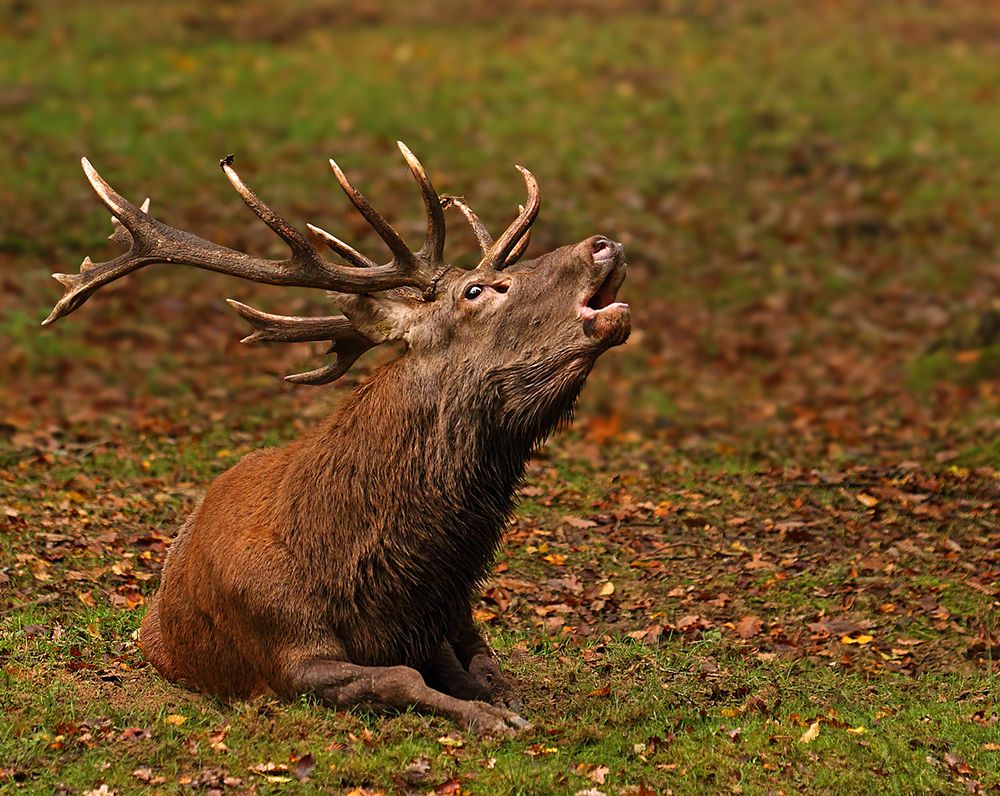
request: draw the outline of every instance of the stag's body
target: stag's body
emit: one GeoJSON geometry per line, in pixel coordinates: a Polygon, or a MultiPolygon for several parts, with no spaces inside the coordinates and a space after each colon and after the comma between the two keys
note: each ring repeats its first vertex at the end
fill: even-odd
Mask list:
{"type": "Polygon", "coordinates": [[[288,700],[307,692],[334,706],[419,707],[487,732],[508,731],[528,725],[512,711],[514,693],[472,621],[471,602],[495,555],[530,453],[570,412],[597,355],[629,336],[628,306],[613,301],[626,270],[621,246],[599,235],[511,268],[524,249],[538,205],[536,185],[528,172],[529,204],[496,243],[461,199],[440,200],[413,154],[400,145],[423,193],[429,219],[427,241],[413,253],[332,164],[347,194],[393,251],[393,263],[380,267],[327,233],[314,229],[353,269],[324,262],[305,239],[251,193],[225,159],[222,166],[249,206],[289,243],[293,255],[277,264],[227,249],[166,226],[118,195],[85,163],[93,187],[121,222],[113,238],[132,241],[128,254],[98,266],[86,259],[80,275],[56,275],[69,289],[48,320],[73,310],[101,285],[150,262],[185,262],[259,281],[329,288],[346,316],[315,319],[277,317],[234,304],[258,329],[249,339],[292,341],[330,339],[339,359],[294,380],[321,384],[340,376],[363,351],[388,339],[404,340],[409,351],[373,374],[315,429],[285,447],[253,452],[216,480],[169,548],[161,584],[140,631],[140,647],[166,678],[205,692],[233,698],[272,693],[288,700]],[[472,224],[484,251],[483,262],[470,272],[443,264],[444,224],[441,205],[458,205],[472,224]]]}
{"type": "Polygon", "coordinates": [[[254,452],[216,480],[171,549],[160,590],[140,634],[142,649],[166,676],[209,692],[242,696],[269,691],[293,697],[288,681],[301,657],[315,654],[368,666],[406,665],[425,672],[436,650],[467,626],[473,589],[486,573],[513,504],[514,490],[531,447],[529,439],[511,443],[489,427],[490,408],[447,393],[447,376],[402,360],[387,365],[312,432],[285,447],[254,452]],[[170,650],[183,650],[183,659],[174,661],[170,650]]]}

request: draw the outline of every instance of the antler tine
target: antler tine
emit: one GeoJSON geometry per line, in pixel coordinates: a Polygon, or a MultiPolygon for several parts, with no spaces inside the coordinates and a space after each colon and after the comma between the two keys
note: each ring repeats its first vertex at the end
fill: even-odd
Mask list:
{"type": "Polygon", "coordinates": [[[220,161],[220,165],[227,178],[248,207],[290,247],[292,254],[291,263],[299,262],[305,270],[327,271],[328,267],[318,255],[314,248],[303,235],[270,207],[259,199],[241,178],[232,165],[233,160],[232,156],[228,156],[220,161]]]}
{"type": "MultiPolygon", "coordinates": [[[[113,226],[113,230],[112,234],[108,236],[108,239],[116,243],[127,246],[131,241],[131,234],[113,214],[111,220],[113,226]]],[[[139,209],[144,213],[148,214],[151,200],[148,196],[139,209]]],[[[85,262],[90,262],[88,258],[85,262]]]]}
{"type": "Polygon", "coordinates": [[[426,239],[420,251],[420,255],[436,265],[442,263],[446,232],[445,218],[438,194],[422,165],[409,148],[401,141],[396,141],[397,145],[408,165],[420,189],[427,213],[428,218],[426,239]]]}
{"type": "MultiPolygon", "coordinates": [[[[479,217],[465,202],[463,197],[447,195],[442,197],[441,202],[443,208],[456,207],[461,211],[472,228],[478,240],[482,253],[486,255],[494,242],[489,232],[479,217]]],[[[530,241],[530,227],[525,232],[506,258],[501,269],[512,265],[522,257],[530,241]]],[[[519,213],[523,214],[525,210],[524,205],[518,205],[519,213]]]]}
{"type": "Polygon", "coordinates": [[[383,240],[393,254],[394,262],[400,267],[406,270],[415,270],[418,264],[415,257],[407,245],[390,224],[381,216],[361,193],[351,185],[345,174],[336,162],[331,158],[329,163],[341,187],[358,211],[383,240]]]}
{"type": "Polygon", "coordinates": [[[312,224],[306,224],[311,232],[319,238],[332,250],[354,266],[361,268],[378,268],[377,264],[357,251],[352,247],[327,231],[312,224]]]}
{"type": "Polygon", "coordinates": [[[476,236],[483,255],[487,254],[493,243],[492,236],[476,213],[466,204],[463,197],[447,195],[441,198],[442,209],[446,209],[453,206],[459,209],[467,220],[476,236]]]}
{"type": "Polygon", "coordinates": [[[537,217],[540,205],[540,200],[537,182],[532,174],[526,169],[517,164],[516,168],[522,173],[525,180],[528,192],[527,204],[515,220],[485,254],[480,263],[479,267],[488,269],[501,270],[508,264],[508,257],[515,248],[537,217]]]}
{"type": "Polygon", "coordinates": [[[242,343],[261,342],[287,342],[330,341],[331,345],[326,354],[335,354],[334,361],[314,370],[285,376],[285,380],[296,384],[321,385],[331,383],[347,372],[356,360],[365,352],[378,344],[356,330],[345,316],[311,317],[285,316],[266,313],[232,299],[226,299],[235,311],[255,328],[254,332],[242,339],[242,343]]]}
{"type": "Polygon", "coordinates": [[[322,386],[337,380],[349,370],[357,359],[365,352],[366,348],[356,352],[347,353],[338,351],[333,362],[319,368],[301,373],[286,375],[283,379],[291,383],[313,386],[322,386]]]}
{"type": "Polygon", "coordinates": [[[254,332],[242,339],[240,343],[267,342],[303,342],[333,340],[349,331],[353,331],[353,326],[345,316],[306,317],[277,315],[263,312],[233,299],[226,299],[227,303],[243,318],[255,328],[254,332]]]}
{"type": "MultiPolygon", "coordinates": [[[[524,233],[520,240],[511,252],[507,257],[502,267],[505,268],[517,262],[522,257],[530,242],[531,234],[530,227],[524,233]]],[[[519,204],[519,213],[524,213],[524,207],[519,204]]]]}

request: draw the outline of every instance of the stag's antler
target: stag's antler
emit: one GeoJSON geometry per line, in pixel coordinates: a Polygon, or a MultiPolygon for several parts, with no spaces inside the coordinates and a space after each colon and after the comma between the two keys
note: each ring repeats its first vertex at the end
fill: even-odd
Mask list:
{"type": "MultiPolygon", "coordinates": [[[[455,207],[459,209],[471,226],[479,244],[484,257],[489,254],[494,242],[491,235],[479,217],[465,202],[464,197],[452,196],[441,196],[441,203],[443,208],[455,207]]],[[[508,267],[519,260],[526,250],[530,240],[530,228],[526,227],[523,231],[522,236],[508,255],[503,263],[497,270],[508,267]]],[[[525,210],[524,206],[519,205],[519,213],[523,214],[525,210]]]]}
{"type": "Polygon", "coordinates": [[[524,239],[538,214],[540,206],[540,199],[537,182],[531,172],[518,165],[516,167],[524,177],[528,192],[527,204],[520,208],[519,215],[504,232],[486,251],[478,267],[484,269],[501,270],[519,257],[528,243],[524,239]],[[516,257],[512,257],[513,252],[518,252],[516,257]],[[523,242],[525,246],[518,246],[523,242]]]}
{"type": "Polygon", "coordinates": [[[237,313],[255,327],[255,331],[240,341],[244,343],[261,342],[295,342],[330,341],[331,345],[326,354],[336,354],[334,361],[323,367],[303,373],[286,376],[287,381],[300,384],[319,385],[330,383],[344,374],[362,354],[378,344],[356,330],[345,316],[307,317],[274,315],[257,310],[233,299],[226,299],[237,313]]]}
{"type": "MultiPolygon", "coordinates": [[[[420,250],[412,252],[402,238],[349,181],[335,161],[329,160],[337,180],[353,204],[387,245],[393,256],[389,264],[379,265],[328,232],[310,224],[309,229],[352,267],[339,266],[324,259],[305,236],[256,196],[234,169],[231,155],[219,162],[225,174],[246,204],[287,244],[292,255],[280,261],[261,258],[222,246],[170,226],[149,215],[149,198],[139,208],[120,195],[102,178],[86,158],[82,159],[83,170],[98,196],[112,214],[114,230],[110,238],[129,247],[125,255],[98,264],[85,257],[79,274],[52,274],[66,290],[42,325],[47,325],[79,308],[101,287],[152,263],[186,264],[266,284],[317,288],[341,293],[368,294],[404,287],[422,288],[424,300],[433,300],[436,284],[448,267],[442,259],[446,232],[443,208],[450,202],[460,208],[474,228],[484,253],[478,267],[487,271],[499,270],[517,260],[528,244],[528,230],[539,209],[537,185],[531,174],[519,166],[528,186],[528,204],[496,243],[476,216],[460,199],[440,199],[420,162],[402,142],[397,143],[421,191],[428,218],[426,238],[420,250]]],[[[231,300],[233,308],[258,329],[243,340],[277,342],[331,340],[335,361],[320,369],[285,378],[296,383],[323,384],[340,377],[363,352],[379,343],[354,328],[346,317],[309,318],[270,315],[231,300]]]]}

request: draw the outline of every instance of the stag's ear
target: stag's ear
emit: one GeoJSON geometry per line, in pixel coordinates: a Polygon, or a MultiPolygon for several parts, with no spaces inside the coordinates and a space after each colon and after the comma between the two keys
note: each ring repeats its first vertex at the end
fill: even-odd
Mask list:
{"type": "Polygon", "coordinates": [[[401,300],[397,297],[391,297],[374,294],[353,294],[329,293],[332,299],[350,321],[352,326],[360,332],[378,343],[402,339],[413,324],[418,308],[426,305],[418,300],[401,300]]]}

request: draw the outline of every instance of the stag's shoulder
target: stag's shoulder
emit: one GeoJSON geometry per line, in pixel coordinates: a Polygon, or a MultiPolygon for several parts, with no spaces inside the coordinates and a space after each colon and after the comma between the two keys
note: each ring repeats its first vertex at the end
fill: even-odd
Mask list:
{"type": "Polygon", "coordinates": [[[199,511],[200,519],[214,519],[213,515],[232,513],[233,507],[239,507],[239,512],[244,518],[255,513],[257,508],[272,503],[287,467],[289,452],[287,447],[258,449],[247,454],[233,466],[215,478],[208,489],[199,511]]]}

